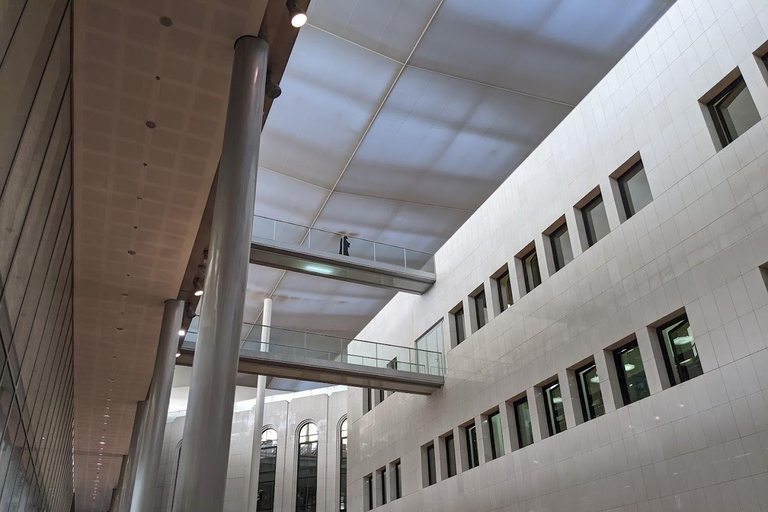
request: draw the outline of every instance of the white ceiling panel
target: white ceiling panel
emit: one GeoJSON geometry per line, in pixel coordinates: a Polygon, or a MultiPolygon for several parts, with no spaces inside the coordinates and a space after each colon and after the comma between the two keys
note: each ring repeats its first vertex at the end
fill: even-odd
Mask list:
{"type": "Polygon", "coordinates": [[[395,62],[308,25],[299,34],[285,74],[281,80],[282,95],[272,106],[261,141],[259,166],[329,189],[333,186],[391,85],[400,66],[395,62]]]}
{"type": "Polygon", "coordinates": [[[308,226],[314,219],[330,191],[294,178],[260,167],[258,172],[254,213],[261,216],[308,226]]]}
{"type": "Polygon", "coordinates": [[[337,192],[332,194],[315,225],[319,228],[419,251],[434,253],[444,242],[472,213],[462,210],[436,207],[337,192]]]}
{"type": "Polygon", "coordinates": [[[401,62],[405,62],[439,3],[439,0],[421,0],[415,1],[393,0],[313,0],[308,11],[308,23],[401,62]]]}
{"type": "Polygon", "coordinates": [[[277,285],[283,273],[282,270],[259,266],[251,264],[248,271],[248,283],[246,293],[243,321],[253,323],[258,321],[263,308],[264,299],[269,297],[277,285]]]}
{"type": "Polygon", "coordinates": [[[480,205],[539,143],[570,111],[569,107],[465,80],[410,67],[403,73],[339,184],[336,190],[415,202],[474,210],[480,205]]]}
{"type": "Polygon", "coordinates": [[[616,0],[547,0],[525,1],[493,0],[445,0],[410,61],[413,65],[575,105],[631,47],[648,28],[673,4],[675,0],[646,0],[638,1],[616,0]]]}

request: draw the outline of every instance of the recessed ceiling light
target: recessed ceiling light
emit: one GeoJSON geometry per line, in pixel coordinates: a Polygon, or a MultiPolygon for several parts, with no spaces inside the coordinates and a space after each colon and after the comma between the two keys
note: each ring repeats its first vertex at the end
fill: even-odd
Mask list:
{"type": "Polygon", "coordinates": [[[107,444],[103,441],[100,441],[99,443],[100,445],[104,445],[107,444]]]}
{"type": "Polygon", "coordinates": [[[181,336],[185,336],[186,332],[184,329],[180,329],[178,333],[180,337],[181,336]]]}
{"type": "Polygon", "coordinates": [[[145,123],[146,127],[152,129],[153,129],[156,127],[156,123],[150,120],[147,120],[145,123]]]}
{"type": "Polygon", "coordinates": [[[160,24],[165,27],[169,27],[173,25],[172,19],[166,16],[161,16],[159,19],[160,24]]]}
{"type": "Polygon", "coordinates": [[[176,358],[180,357],[181,353],[179,352],[177,352],[175,356],[176,358]]]}

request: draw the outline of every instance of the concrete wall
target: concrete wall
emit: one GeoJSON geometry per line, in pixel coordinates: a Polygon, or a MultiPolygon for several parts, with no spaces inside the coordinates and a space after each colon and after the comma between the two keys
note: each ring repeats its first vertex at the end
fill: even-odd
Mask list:
{"type": "MultiPolygon", "coordinates": [[[[469,313],[468,296],[483,283],[490,298],[490,277],[506,264],[512,269],[515,305],[502,312],[492,305],[489,324],[452,349],[446,344],[448,369],[444,388],[427,398],[396,393],[364,415],[362,390],[349,390],[350,511],[363,511],[363,478],[396,459],[402,460],[404,498],[378,508],[383,511],[668,510],[768,510],[768,348],[768,291],[761,267],[768,262],[768,69],[753,53],[768,50],[768,3],[764,0],[679,0],[583,101],[444,246],[437,255],[437,284],[423,296],[398,294],[357,337],[412,342],[461,301],[469,313]],[[535,428],[535,443],[517,451],[509,427],[505,431],[505,456],[487,461],[481,434],[481,466],[435,484],[423,489],[421,447],[468,422],[524,393],[535,403],[538,385],[555,375],[565,384],[568,370],[591,356],[598,360],[607,414],[588,422],[580,422],[575,397],[564,394],[568,430],[550,437],[544,428],[535,428]],[[713,138],[700,100],[738,67],[763,120],[723,150],[713,138]],[[705,374],[669,388],[648,326],[683,307],[688,314],[705,374]],[[607,349],[631,335],[639,340],[652,396],[627,406],[612,399],[618,391],[609,378],[607,349]],[[643,160],[654,201],[630,219],[622,220],[612,174],[638,152],[643,160]],[[611,233],[584,251],[573,208],[598,185],[607,204],[611,233]],[[552,276],[546,263],[544,231],[565,214],[576,259],[552,276]],[[515,259],[533,240],[540,256],[543,284],[523,297],[515,259]]],[[[540,427],[540,409],[533,404],[534,427],[540,427]]]]}
{"type": "MultiPolygon", "coordinates": [[[[338,510],[339,445],[340,425],[346,414],[346,392],[341,391],[330,395],[324,394],[267,403],[265,408],[264,427],[276,429],[278,436],[277,471],[275,493],[275,512],[293,512],[295,508],[297,447],[297,437],[300,427],[309,422],[315,423],[319,431],[318,462],[318,503],[317,512],[329,512],[338,510]]],[[[247,499],[247,486],[251,457],[254,421],[254,410],[249,410],[234,413],[224,512],[245,512],[247,499]]],[[[181,414],[170,415],[166,427],[160,471],[155,497],[155,512],[170,512],[185,417],[181,414]]]]}

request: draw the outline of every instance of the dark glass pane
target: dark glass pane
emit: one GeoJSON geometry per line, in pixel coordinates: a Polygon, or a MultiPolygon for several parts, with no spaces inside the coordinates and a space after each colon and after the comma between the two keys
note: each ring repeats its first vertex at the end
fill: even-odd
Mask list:
{"type": "Polygon", "coordinates": [[[450,477],[454,476],[456,474],[456,470],[455,447],[453,434],[445,437],[446,464],[447,472],[447,476],[450,477]]]}
{"type": "Polygon", "coordinates": [[[339,510],[343,512],[347,510],[347,460],[348,426],[346,418],[341,424],[340,443],[340,475],[339,479],[340,485],[339,490],[340,488],[339,510]]]}
{"type": "Polygon", "coordinates": [[[590,247],[605,236],[610,232],[605,205],[600,195],[582,209],[583,217],[587,235],[588,243],[590,247]]]}
{"type": "Polygon", "coordinates": [[[533,443],[533,435],[529,407],[527,399],[523,399],[514,403],[515,416],[519,446],[520,449],[533,443]]]}
{"type": "Polygon", "coordinates": [[[373,480],[371,475],[364,477],[364,484],[366,488],[367,500],[367,506],[366,510],[370,510],[374,508],[373,480]]]}
{"type": "Polygon", "coordinates": [[[481,290],[473,299],[475,306],[478,328],[479,329],[486,325],[488,320],[487,306],[485,292],[481,290]]]}
{"type": "Polygon", "coordinates": [[[669,375],[670,383],[674,385],[682,383],[703,373],[698,353],[687,316],[684,315],[658,329],[659,338],[663,345],[665,361],[669,375]]]}
{"type": "Polygon", "coordinates": [[[299,448],[297,472],[296,512],[315,512],[317,503],[317,471],[318,437],[317,427],[312,423],[302,426],[299,436],[299,448]]]}
{"type": "Polygon", "coordinates": [[[721,142],[725,146],[744,133],[761,119],[751,95],[742,77],[739,78],[712,101],[710,108],[714,114],[714,120],[721,142]]]}
{"type": "Polygon", "coordinates": [[[428,481],[428,485],[432,485],[436,483],[435,453],[434,449],[434,445],[429,445],[426,450],[427,459],[428,481]]]}
{"type": "Polygon", "coordinates": [[[457,339],[457,344],[463,342],[466,337],[465,333],[465,329],[464,316],[463,308],[461,308],[454,313],[454,319],[457,339]]]}
{"type": "Polygon", "coordinates": [[[640,162],[619,178],[619,182],[621,194],[627,219],[631,217],[651,202],[653,199],[642,162],[640,162]]]}
{"type": "Polygon", "coordinates": [[[650,395],[648,385],[640,352],[636,342],[633,342],[615,351],[614,355],[622,393],[625,405],[627,405],[650,395]]]}
{"type": "Polygon", "coordinates": [[[382,505],[387,503],[386,480],[386,468],[382,468],[379,473],[379,494],[380,502],[382,505]]]}
{"type": "Polygon", "coordinates": [[[566,425],[563,401],[559,382],[554,382],[544,388],[545,406],[550,436],[566,430],[566,425]]]}
{"type": "Polygon", "coordinates": [[[477,438],[476,425],[471,425],[465,429],[466,434],[466,438],[468,454],[468,470],[478,466],[479,462],[477,438]]]}
{"type": "Polygon", "coordinates": [[[583,414],[586,421],[593,419],[605,413],[604,405],[600,388],[600,382],[594,362],[581,369],[576,371],[583,414]]]}
{"type": "Polygon", "coordinates": [[[522,258],[524,270],[524,278],[527,293],[531,291],[541,283],[541,278],[537,255],[535,249],[522,258]]]}
{"type": "Polygon", "coordinates": [[[513,304],[513,299],[510,276],[508,271],[505,271],[497,280],[500,305],[500,311],[504,311],[513,304]]]}
{"type": "Polygon", "coordinates": [[[573,260],[573,256],[572,249],[568,232],[567,225],[565,224],[550,235],[550,239],[556,271],[561,269],[568,263],[573,260]]]}
{"type": "Polygon", "coordinates": [[[274,496],[276,477],[277,445],[277,433],[272,429],[268,429],[263,432],[261,440],[259,476],[257,512],[272,512],[274,508],[274,496]]]}
{"type": "Polygon", "coordinates": [[[493,459],[496,459],[504,454],[503,439],[503,432],[500,413],[498,411],[488,416],[488,423],[490,432],[491,450],[493,459]]]}
{"type": "Polygon", "coordinates": [[[402,497],[402,493],[401,466],[401,462],[397,461],[395,464],[395,484],[396,498],[398,499],[402,497]]]}

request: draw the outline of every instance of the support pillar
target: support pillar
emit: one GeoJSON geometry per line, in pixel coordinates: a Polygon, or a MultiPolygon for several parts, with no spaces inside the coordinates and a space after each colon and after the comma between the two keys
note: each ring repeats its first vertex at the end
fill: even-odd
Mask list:
{"type": "MultiPolygon", "coordinates": [[[[257,510],[258,500],[258,491],[260,464],[261,440],[265,404],[266,388],[266,376],[259,374],[257,382],[257,390],[253,436],[253,440],[248,491],[248,505],[246,511],[253,512],[257,510]]],[[[262,318],[261,351],[266,351],[270,340],[271,315],[272,311],[272,300],[268,298],[264,302],[264,306],[262,318]]]]}
{"type": "Polygon", "coordinates": [[[268,46],[265,40],[245,35],[236,41],[226,122],[218,178],[209,249],[209,259],[201,307],[200,326],[193,367],[186,420],[184,428],[179,477],[174,503],[173,512],[219,512],[223,509],[228,464],[242,321],[247,281],[255,196],[255,189],[267,67],[268,46]]]}
{"type": "Polygon", "coordinates": [[[184,300],[165,300],[164,310],[159,342],[153,375],[146,401],[144,424],[141,430],[136,449],[135,466],[135,478],[130,508],[123,507],[124,512],[140,512],[152,510],[154,506],[154,497],[170,398],[175,364],[175,355],[177,351],[184,306],[184,300]]]}
{"type": "Polygon", "coordinates": [[[146,402],[141,400],[137,405],[132,434],[128,452],[123,461],[119,487],[119,494],[117,500],[117,510],[126,511],[130,509],[135,479],[135,459],[138,441],[141,433],[141,429],[144,423],[146,402]]]}

